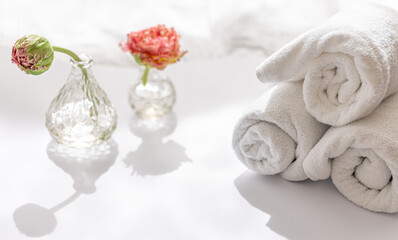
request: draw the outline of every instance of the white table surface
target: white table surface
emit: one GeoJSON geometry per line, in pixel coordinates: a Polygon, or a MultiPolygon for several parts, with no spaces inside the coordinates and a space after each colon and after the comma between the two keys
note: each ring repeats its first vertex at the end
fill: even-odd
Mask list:
{"type": "Polygon", "coordinates": [[[259,176],[249,171],[236,159],[230,144],[233,127],[238,117],[248,104],[268,88],[256,80],[254,69],[261,59],[225,59],[182,62],[169,67],[166,71],[173,80],[177,93],[177,103],[174,109],[175,121],[170,120],[171,125],[176,124],[171,133],[161,132],[144,135],[131,126],[137,123],[127,102],[127,89],[131,80],[137,77],[137,72],[133,67],[128,68],[94,65],[93,69],[98,81],[118,110],[118,125],[112,137],[114,145],[106,155],[83,161],[57,153],[56,146],[44,125],[44,115],[50,102],[66,80],[71,66],[58,55],[53,66],[48,72],[40,76],[28,76],[19,71],[16,66],[10,63],[9,49],[0,48],[0,240],[28,239],[35,235],[41,239],[69,240],[108,239],[288,239],[398,239],[398,216],[372,213],[349,202],[338,192],[330,181],[292,183],[275,176],[259,176]]]}

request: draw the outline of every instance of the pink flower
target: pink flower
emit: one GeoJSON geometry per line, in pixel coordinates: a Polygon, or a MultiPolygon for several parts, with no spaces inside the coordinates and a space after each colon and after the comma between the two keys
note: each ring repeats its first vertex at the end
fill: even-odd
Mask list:
{"type": "Polygon", "coordinates": [[[180,36],[175,32],[174,28],[167,28],[163,25],[159,25],[157,26],[146,29],[136,32],[132,32],[127,35],[127,41],[119,44],[124,52],[130,52],[135,58],[138,63],[161,70],[165,68],[169,64],[176,63],[187,51],[180,52],[179,47],[180,49],[179,40],[180,36]]]}

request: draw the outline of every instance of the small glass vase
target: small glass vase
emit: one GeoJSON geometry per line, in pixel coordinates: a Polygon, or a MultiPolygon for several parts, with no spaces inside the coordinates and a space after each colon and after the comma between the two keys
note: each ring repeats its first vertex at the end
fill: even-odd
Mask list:
{"type": "Polygon", "coordinates": [[[150,120],[159,119],[165,116],[171,112],[176,100],[176,95],[174,86],[170,80],[163,71],[158,70],[154,68],[150,68],[148,73],[146,85],[143,85],[142,78],[145,72],[145,68],[141,68],[140,71],[139,77],[132,82],[129,91],[129,102],[131,106],[135,112],[140,118],[150,120]]]}
{"type": "Polygon", "coordinates": [[[108,99],[106,94],[99,86],[91,70],[92,58],[85,55],[81,55],[82,62],[78,62],[72,59],[70,60],[72,67],[70,74],[65,84],[51,103],[46,114],[46,125],[52,137],[58,142],[69,146],[82,148],[89,147],[99,144],[110,138],[111,135],[116,127],[117,117],[115,108],[108,99]]]}

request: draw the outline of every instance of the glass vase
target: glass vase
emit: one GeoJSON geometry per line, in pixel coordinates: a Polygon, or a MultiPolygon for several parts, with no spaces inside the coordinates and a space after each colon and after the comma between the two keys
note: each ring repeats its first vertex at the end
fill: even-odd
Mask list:
{"type": "Polygon", "coordinates": [[[70,61],[72,68],[68,78],[65,84],[51,103],[46,114],[46,125],[52,137],[58,142],[73,147],[88,147],[96,145],[110,138],[112,133],[116,127],[117,117],[115,108],[108,99],[106,94],[99,86],[91,70],[92,62],[92,58],[83,55],[79,57],[83,60],[80,63],[72,59],[70,61]]]}
{"type": "Polygon", "coordinates": [[[150,68],[149,72],[147,72],[147,81],[145,85],[143,83],[142,78],[145,73],[145,68],[141,68],[140,71],[139,77],[132,82],[129,91],[129,102],[131,106],[137,115],[141,118],[150,120],[159,119],[165,116],[171,112],[176,100],[176,95],[174,86],[170,80],[163,71],[158,70],[154,68],[150,68]]]}

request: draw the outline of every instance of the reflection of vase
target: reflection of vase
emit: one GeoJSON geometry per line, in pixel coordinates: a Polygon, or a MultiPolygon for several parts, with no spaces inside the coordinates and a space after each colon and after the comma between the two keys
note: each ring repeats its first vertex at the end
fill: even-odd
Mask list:
{"type": "Polygon", "coordinates": [[[132,175],[136,175],[143,176],[152,175],[152,176],[165,174],[175,171],[185,163],[192,161],[187,155],[184,147],[174,141],[169,139],[165,139],[165,137],[173,133],[177,124],[177,118],[175,114],[171,113],[163,118],[155,120],[144,120],[139,118],[135,115],[132,116],[130,123],[130,129],[134,134],[142,139],[141,145],[133,151],[129,152],[124,160],[123,160],[127,167],[131,167],[133,170],[132,175]]]}
{"type": "Polygon", "coordinates": [[[150,68],[148,74],[147,81],[144,86],[142,82],[142,77],[144,73],[144,69],[141,70],[139,77],[132,82],[129,92],[129,101],[131,106],[139,117],[145,119],[157,119],[162,117],[170,113],[175,102],[176,98],[175,90],[173,85],[169,78],[165,75],[163,71],[160,71],[154,68],[150,68]]]}
{"type": "Polygon", "coordinates": [[[52,137],[59,142],[74,147],[89,147],[100,143],[106,140],[110,137],[116,126],[116,112],[114,107],[108,99],[104,91],[99,86],[91,70],[92,58],[85,56],[81,56],[83,62],[78,62],[71,60],[72,69],[67,81],[53,101],[51,103],[46,115],[46,125],[52,137]]]}
{"type": "Polygon", "coordinates": [[[99,177],[107,171],[113,165],[118,154],[118,144],[112,139],[109,140],[98,145],[88,148],[73,148],[60,144],[59,144],[52,140],[47,147],[47,152],[48,156],[58,167],[62,168],[65,172],[71,176],[74,182],[73,185],[74,189],[78,192],[88,194],[94,193],[96,189],[95,183],[99,177]]]}
{"type": "Polygon", "coordinates": [[[75,191],[72,195],[54,206],[50,208],[44,207],[38,204],[30,203],[22,205],[15,210],[13,214],[13,218],[16,226],[20,232],[30,237],[40,237],[52,233],[55,229],[57,225],[57,219],[55,213],[62,209],[73,202],[82,194],[91,194],[95,192],[96,188],[95,184],[98,178],[106,172],[113,165],[118,154],[118,145],[112,138],[100,144],[89,148],[72,148],[63,144],[60,144],[53,140],[51,140],[47,147],[47,153],[49,158],[59,167],[72,177],[75,191]]]}

